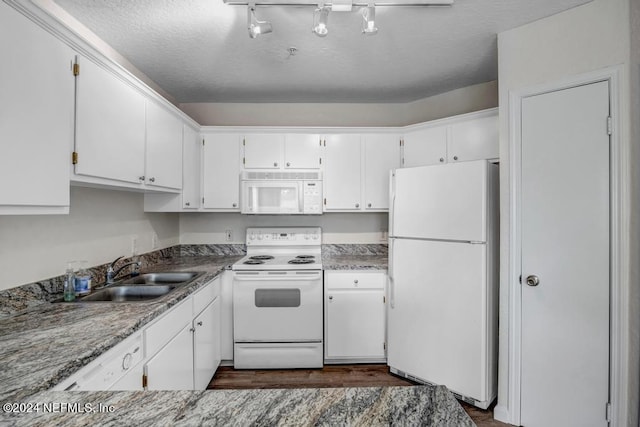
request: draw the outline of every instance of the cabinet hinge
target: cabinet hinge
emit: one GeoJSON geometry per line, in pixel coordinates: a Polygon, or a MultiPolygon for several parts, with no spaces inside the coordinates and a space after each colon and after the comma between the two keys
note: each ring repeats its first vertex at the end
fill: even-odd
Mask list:
{"type": "Polygon", "coordinates": [[[72,164],[74,165],[78,163],[78,153],[74,151],[73,153],[72,151],[72,164]]]}
{"type": "Polygon", "coordinates": [[[246,144],[246,140],[247,139],[243,138],[243,146],[247,145],[246,144]]]}
{"type": "Polygon", "coordinates": [[[324,198],[324,203],[325,207],[327,203],[327,199],[325,198],[324,198]]]}
{"type": "Polygon", "coordinates": [[[383,304],[386,303],[386,296],[383,296],[383,304]]]}
{"type": "Polygon", "coordinates": [[[148,378],[146,374],[143,374],[142,377],[142,387],[146,389],[148,384],[148,378]]]}
{"type": "Polygon", "coordinates": [[[202,139],[202,144],[204,147],[205,143],[205,139],[202,139]]]}
{"type": "Polygon", "coordinates": [[[611,422],[611,404],[608,402],[606,405],[606,420],[607,422],[611,422]]]}
{"type": "Polygon", "coordinates": [[[607,133],[608,135],[612,135],[612,117],[610,116],[608,117],[607,118],[607,133]]]}
{"type": "Polygon", "coordinates": [[[404,156],[401,160],[401,165],[404,166],[405,162],[404,156]]]}
{"type": "Polygon", "coordinates": [[[319,146],[322,146],[322,140],[320,137],[319,142],[319,146]]]}
{"type": "Polygon", "coordinates": [[[321,166],[322,162],[322,158],[319,158],[319,163],[321,166]]]}
{"type": "Polygon", "coordinates": [[[386,342],[384,342],[383,345],[383,349],[386,350],[386,342]]]}
{"type": "Polygon", "coordinates": [[[324,147],[326,147],[326,138],[324,141],[324,147]]]}
{"type": "Polygon", "coordinates": [[[74,63],[73,66],[72,71],[74,76],[78,76],[80,73],[80,65],[78,63],[74,63]]]}
{"type": "Polygon", "coordinates": [[[202,199],[202,203],[204,204],[205,200],[204,196],[202,199]]]}
{"type": "Polygon", "coordinates": [[[399,141],[399,144],[402,148],[403,144],[403,140],[401,138],[399,141]]]}
{"type": "Polygon", "coordinates": [[[243,165],[245,165],[246,160],[244,156],[243,159],[243,165]]]}

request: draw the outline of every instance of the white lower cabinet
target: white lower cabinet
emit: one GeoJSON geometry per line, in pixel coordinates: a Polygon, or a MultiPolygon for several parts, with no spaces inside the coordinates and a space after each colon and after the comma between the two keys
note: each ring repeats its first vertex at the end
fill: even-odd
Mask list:
{"type": "Polygon", "coordinates": [[[189,323],[156,354],[145,363],[146,390],[193,390],[194,386],[193,381],[193,328],[191,323],[189,323]]]}
{"type": "Polygon", "coordinates": [[[194,336],[193,355],[193,366],[194,388],[197,390],[205,390],[209,383],[221,360],[220,342],[221,326],[220,318],[221,310],[220,297],[216,297],[214,301],[207,306],[193,321],[194,336]]]}
{"type": "Polygon", "coordinates": [[[386,273],[377,271],[365,271],[349,272],[327,271],[325,275],[324,285],[325,359],[325,363],[384,362],[386,358],[385,343],[385,295],[386,273]]]}

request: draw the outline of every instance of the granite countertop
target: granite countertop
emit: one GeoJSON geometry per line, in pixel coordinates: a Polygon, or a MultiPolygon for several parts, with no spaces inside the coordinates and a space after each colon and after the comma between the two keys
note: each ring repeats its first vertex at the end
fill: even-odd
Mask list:
{"type": "Polygon", "coordinates": [[[471,426],[475,425],[445,386],[415,386],[408,387],[326,388],[304,389],[276,389],[144,392],[42,392],[28,400],[32,404],[41,403],[38,412],[24,413],[3,413],[0,418],[6,420],[8,424],[19,426],[76,426],[83,425],[190,426],[383,426],[393,425],[406,426],[471,426]],[[49,413],[44,412],[44,402],[49,405],[49,413]]]}
{"type": "Polygon", "coordinates": [[[34,308],[0,320],[0,401],[16,401],[53,387],[129,336],[210,281],[242,256],[190,256],[165,259],[151,267],[146,271],[204,271],[203,275],[184,287],[158,299],[142,303],[52,303],[44,302],[34,308]]]}
{"type": "Polygon", "coordinates": [[[322,261],[324,270],[386,270],[388,265],[388,259],[387,255],[347,255],[339,254],[337,255],[323,255],[322,261]]]}

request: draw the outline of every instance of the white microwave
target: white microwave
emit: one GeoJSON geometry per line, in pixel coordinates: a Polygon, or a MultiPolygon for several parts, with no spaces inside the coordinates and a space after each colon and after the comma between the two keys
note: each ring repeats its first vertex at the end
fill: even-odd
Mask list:
{"type": "Polygon", "coordinates": [[[320,172],[254,172],[244,171],[241,176],[241,214],[322,214],[322,178],[320,172]]]}

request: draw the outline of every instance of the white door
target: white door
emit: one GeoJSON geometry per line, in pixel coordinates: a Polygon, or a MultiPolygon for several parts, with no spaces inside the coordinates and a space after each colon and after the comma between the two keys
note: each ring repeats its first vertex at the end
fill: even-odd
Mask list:
{"type": "Polygon", "coordinates": [[[198,133],[189,126],[184,125],[183,136],[183,176],[182,207],[185,209],[197,209],[200,207],[201,167],[201,160],[202,146],[201,139],[198,133]]]}
{"type": "Polygon", "coordinates": [[[403,140],[403,167],[412,167],[441,164],[445,163],[447,158],[447,138],[448,126],[444,125],[431,127],[412,131],[405,134],[403,140]]]}
{"type": "Polygon", "coordinates": [[[220,298],[217,298],[207,306],[193,321],[194,333],[194,358],[193,362],[194,370],[194,386],[195,390],[205,390],[210,382],[220,362],[220,298]]]}
{"type": "Polygon", "coordinates": [[[346,135],[326,135],[325,142],[323,187],[324,195],[324,211],[361,210],[361,152],[360,135],[346,135]]]}
{"type": "Polygon", "coordinates": [[[277,169],[281,167],[284,135],[280,134],[248,134],[243,138],[244,154],[244,168],[249,169],[255,168],[264,169],[277,169]]]}
{"type": "Polygon", "coordinates": [[[240,195],[240,140],[238,134],[210,134],[204,136],[203,159],[203,191],[204,201],[202,206],[206,209],[231,210],[240,211],[239,201],[240,195]]]}
{"type": "Polygon", "coordinates": [[[146,363],[145,370],[147,377],[147,390],[194,390],[194,385],[193,380],[194,376],[193,371],[193,330],[192,325],[190,322],[166,345],[146,363]]]}
{"type": "Polygon", "coordinates": [[[495,166],[481,160],[473,162],[453,163],[444,165],[397,169],[395,173],[395,182],[392,191],[393,214],[392,212],[390,235],[400,237],[412,237],[445,240],[472,241],[486,241],[487,187],[488,171],[495,173],[495,166]]]}
{"type": "Polygon", "coordinates": [[[389,208],[389,171],[400,167],[400,138],[398,135],[376,134],[363,135],[364,145],[364,197],[365,209],[370,210],[380,210],[389,208]]]}
{"type": "Polygon", "coordinates": [[[493,379],[488,376],[495,359],[489,354],[488,339],[489,333],[486,245],[449,242],[400,239],[392,239],[390,249],[388,328],[388,365],[422,380],[447,386],[450,390],[488,404],[493,395],[490,389],[493,379]]]}
{"type": "Polygon", "coordinates": [[[489,117],[477,118],[462,121],[451,125],[450,132],[450,137],[447,147],[448,162],[477,160],[484,159],[493,159],[499,157],[498,130],[498,118],[496,114],[489,117]]]}
{"type": "Polygon", "coordinates": [[[182,181],[183,123],[179,118],[152,100],[146,100],[146,158],[145,181],[147,185],[178,189],[182,189],[182,181]]]}
{"type": "Polygon", "coordinates": [[[285,146],[284,150],[285,160],[284,168],[295,169],[320,169],[320,153],[321,149],[320,142],[321,140],[319,134],[287,134],[285,137],[285,146]]]}
{"type": "Polygon", "coordinates": [[[526,426],[606,426],[605,407],[608,401],[609,362],[609,138],[606,125],[609,114],[609,90],[607,81],[530,97],[522,99],[522,135],[521,236],[522,240],[521,387],[521,423],[526,426]]]}

